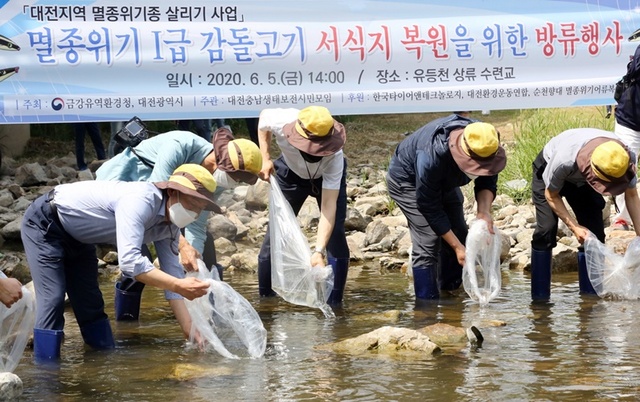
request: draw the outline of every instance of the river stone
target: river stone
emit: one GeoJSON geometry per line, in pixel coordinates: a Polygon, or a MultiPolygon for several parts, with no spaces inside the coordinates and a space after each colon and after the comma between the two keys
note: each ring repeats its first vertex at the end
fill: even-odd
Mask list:
{"type": "Polygon", "coordinates": [[[20,231],[21,223],[23,218],[21,215],[19,218],[12,221],[3,227],[1,233],[4,238],[8,240],[20,240],[20,231]]]}
{"type": "Polygon", "coordinates": [[[467,336],[467,332],[464,328],[442,323],[438,323],[418,329],[419,332],[429,337],[430,340],[440,346],[444,346],[461,345],[466,344],[469,340],[467,336]]]}
{"type": "Polygon", "coordinates": [[[269,191],[270,185],[268,182],[262,180],[258,180],[255,184],[250,186],[247,190],[245,202],[248,207],[253,209],[262,210],[266,209],[268,204],[269,191]]]}
{"type": "MultiPolygon", "coordinates": [[[[364,232],[366,229],[368,223],[367,222],[362,215],[356,208],[348,207],[346,212],[345,229],[346,231],[350,231],[354,230],[364,232]]],[[[13,200],[10,201],[13,202],[13,200]]]]}
{"type": "Polygon", "coordinates": [[[208,218],[207,225],[207,229],[210,233],[214,233],[216,237],[223,237],[233,241],[236,237],[238,230],[232,221],[223,215],[218,214],[214,214],[208,218]]]}
{"type": "Polygon", "coordinates": [[[23,392],[23,384],[21,379],[16,375],[10,372],[4,372],[0,374],[0,400],[14,400],[18,398],[23,392]]]}
{"type": "Polygon", "coordinates": [[[230,255],[236,252],[237,250],[236,244],[227,239],[223,238],[218,238],[214,240],[214,244],[216,252],[216,254],[221,255],[230,255]]]}
{"type": "Polygon", "coordinates": [[[41,165],[37,163],[27,163],[29,164],[24,164],[17,168],[15,178],[15,182],[22,187],[32,186],[42,184],[47,182],[48,178],[46,173],[41,165]]]}
{"type": "Polygon", "coordinates": [[[229,376],[233,374],[231,367],[210,365],[205,366],[188,363],[181,363],[176,365],[175,365],[168,378],[180,381],[188,381],[206,377],[212,377],[229,376]]]}
{"type": "Polygon", "coordinates": [[[426,355],[432,355],[440,351],[440,347],[434,343],[425,335],[415,330],[404,328],[385,326],[363,335],[320,347],[332,350],[338,353],[346,353],[356,355],[360,355],[372,352],[375,353],[389,355],[398,355],[415,354],[419,356],[426,355]]]}
{"type": "Polygon", "coordinates": [[[365,245],[369,245],[378,243],[386,236],[390,234],[390,230],[387,225],[379,220],[374,220],[367,226],[366,230],[365,245]]]}

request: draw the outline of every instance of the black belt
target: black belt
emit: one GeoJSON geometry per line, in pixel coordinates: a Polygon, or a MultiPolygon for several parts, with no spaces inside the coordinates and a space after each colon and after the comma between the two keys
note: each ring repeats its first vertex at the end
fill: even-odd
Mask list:
{"type": "Polygon", "coordinates": [[[55,189],[52,189],[47,195],[46,200],[49,205],[51,213],[51,217],[57,224],[61,226],[61,224],[58,213],[57,206],[54,201],[55,189]]]}

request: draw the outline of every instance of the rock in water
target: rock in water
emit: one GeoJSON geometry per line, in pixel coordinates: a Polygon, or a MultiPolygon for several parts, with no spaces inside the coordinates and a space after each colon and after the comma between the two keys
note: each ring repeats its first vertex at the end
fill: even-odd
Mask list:
{"type": "Polygon", "coordinates": [[[18,398],[23,392],[23,384],[21,379],[16,375],[10,372],[4,372],[0,374],[0,400],[14,400],[18,398]]]}

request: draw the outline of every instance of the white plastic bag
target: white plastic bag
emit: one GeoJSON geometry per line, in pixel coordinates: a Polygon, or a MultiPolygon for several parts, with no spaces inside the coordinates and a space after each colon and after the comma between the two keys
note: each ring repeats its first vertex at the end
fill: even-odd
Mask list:
{"type": "Polygon", "coordinates": [[[270,179],[271,187],[269,198],[269,221],[271,244],[271,274],[273,290],[285,300],[291,303],[320,309],[327,318],[336,316],[326,302],[333,288],[333,271],[331,266],[321,267],[310,267],[311,252],[307,238],[302,231],[290,205],[283,195],[275,177],[270,179]]]}
{"type": "Polygon", "coordinates": [[[472,300],[484,305],[497,297],[501,289],[500,255],[501,251],[501,237],[497,228],[494,227],[494,235],[490,234],[488,228],[486,221],[479,219],[472,222],[466,240],[466,256],[462,274],[463,278],[463,287],[472,300]]]}
{"type": "Polygon", "coordinates": [[[630,243],[624,256],[616,253],[608,248],[598,240],[596,236],[590,233],[584,243],[587,271],[591,283],[598,296],[632,300],[640,298],[640,238],[636,237],[630,243]]]}
{"type": "MultiPolygon", "coordinates": [[[[22,288],[22,298],[15,303],[9,308],[0,303],[0,372],[13,372],[17,366],[23,354],[27,342],[33,330],[35,321],[35,299],[32,293],[24,285],[22,288]]],[[[0,270],[0,278],[8,278],[3,274],[0,270]]]]}
{"type": "Polygon", "coordinates": [[[203,262],[199,259],[198,263],[199,271],[188,274],[209,283],[208,293],[191,301],[184,300],[192,320],[192,326],[190,336],[190,342],[195,343],[195,337],[198,332],[203,340],[223,356],[229,358],[240,358],[228,349],[243,351],[241,350],[246,349],[251,357],[258,358],[265,354],[267,333],[258,314],[248,301],[228,284],[220,281],[215,267],[209,272],[203,262]]]}

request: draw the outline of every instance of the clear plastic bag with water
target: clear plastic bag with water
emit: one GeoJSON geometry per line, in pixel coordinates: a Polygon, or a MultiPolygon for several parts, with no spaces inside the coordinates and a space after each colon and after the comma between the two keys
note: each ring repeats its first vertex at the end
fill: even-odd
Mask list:
{"type": "Polygon", "coordinates": [[[598,240],[595,235],[590,232],[584,244],[588,276],[594,289],[599,297],[605,297],[631,300],[640,298],[640,237],[635,237],[629,244],[624,256],[616,253],[598,240]]]}
{"type": "Polygon", "coordinates": [[[480,219],[472,221],[466,240],[466,256],[462,274],[463,278],[463,287],[472,300],[483,305],[487,304],[498,296],[501,289],[501,272],[500,267],[501,237],[497,228],[494,227],[494,234],[489,233],[487,222],[480,219]]]}
{"type": "Polygon", "coordinates": [[[214,266],[210,272],[200,259],[198,265],[199,271],[187,274],[210,284],[207,294],[191,301],[184,300],[192,320],[192,326],[190,336],[191,343],[197,344],[196,334],[199,334],[204,343],[205,350],[210,347],[223,356],[229,358],[238,358],[247,351],[250,357],[257,358],[264,356],[266,348],[267,333],[258,314],[248,301],[228,284],[219,280],[217,271],[214,266]]]}
{"type": "MultiPolygon", "coordinates": [[[[22,356],[28,340],[33,331],[35,320],[35,299],[33,293],[24,286],[22,288],[22,298],[15,303],[9,308],[0,303],[0,372],[13,372],[16,368],[22,356]]],[[[0,270],[0,278],[6,278],[6,276],[0,270]]]]}
{"type": "Polygon", "coordinates": [[[326,302],[333,288],[333,271],[330,265],[323,267],[310,267],[311,251],[307,238],[302,231],[290,205],[283,195],[275,178],[272,176],[269,200],[269,221],[271,244],[271,274],[273,290],[289,303],[320,309],[327,318],[335,317],[334,312],[326,302]]]}

